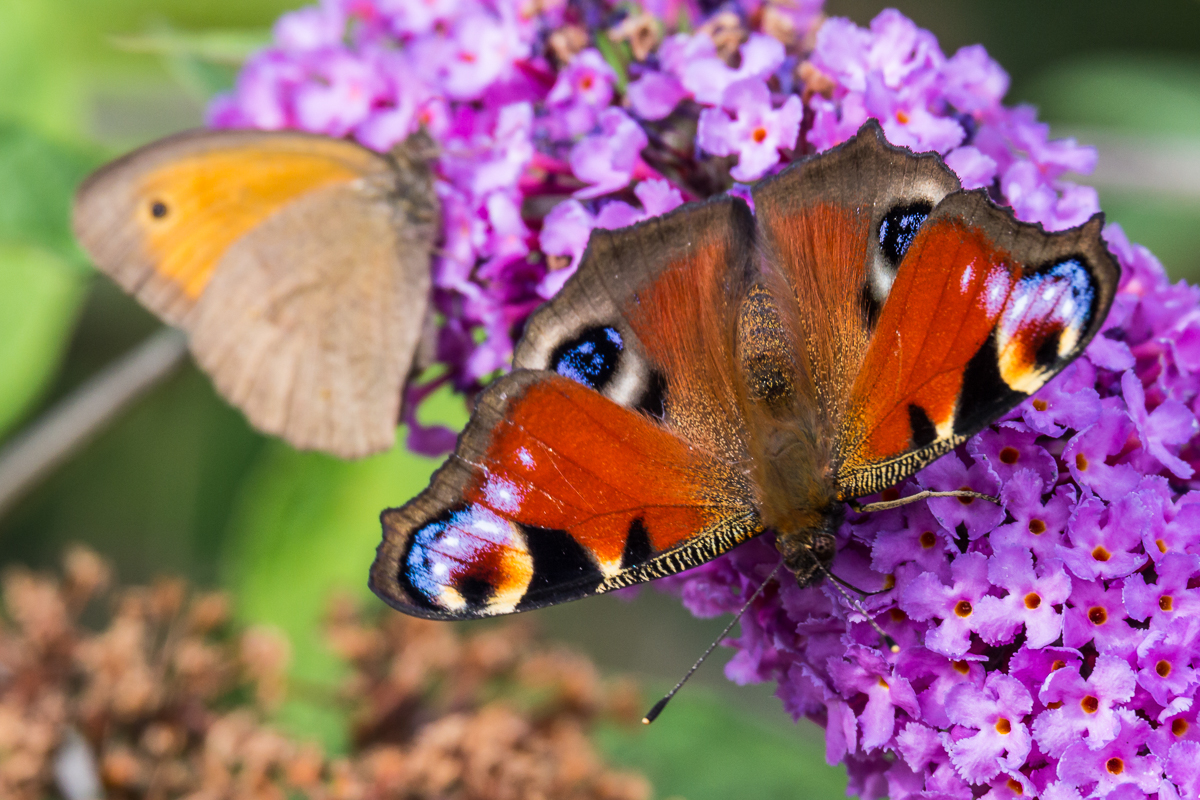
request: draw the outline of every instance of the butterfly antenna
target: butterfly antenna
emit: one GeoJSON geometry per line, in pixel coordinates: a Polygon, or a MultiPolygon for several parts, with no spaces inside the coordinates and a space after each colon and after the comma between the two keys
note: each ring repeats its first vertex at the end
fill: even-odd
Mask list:
{"type": "Polygon", "coordinates": [[[812,554],[813,560],[835,588],[851,606],[855,610],[859,612],[870,626],[875,629],[892,653],[898,653],[901,649],[893,637],[886,633],[867,611],[858,599],[851,596],[842,586],[843,581],[832,574],[824,564],[820,562],[816,555],[812,554]]]}
{"type": "Polygon", "coordinates": [[[734,617],[680,680],[664,697],[660,699],[644,717],[642,722],[647,725],[653,722],[662,712],[669,702],[709,656],[737,623],[778,572],[779,565],[777,565],[748,599],[734,617]]]}

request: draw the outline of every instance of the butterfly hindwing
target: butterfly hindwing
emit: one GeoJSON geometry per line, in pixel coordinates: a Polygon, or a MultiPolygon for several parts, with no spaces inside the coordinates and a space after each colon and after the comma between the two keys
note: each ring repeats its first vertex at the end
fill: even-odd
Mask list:
{"type": "Polygon", "coordinates": [[[644,414],[623,407],[573,379],[544,371],[517,370],[485,389],[456,450],[423,493],[403,507],[383,512],[384,539],[371,572],[371,587],[391,605],[410,614],[439,619],[473,618],[536,608],[618,588],[683,570],[708,560],[758,532],[758,524],[741,476],[733,468],[696,450],[644,414]]]}
{"type": "Polygon", "coordinates": [[[1038,225],[1020,223],[978,191],[954,193],[938,204],[917,233],[903,259],[857,378],[838,434],[836,467],[839,492],[843,499],[865,496],[897,483],[985,427],[1038,389],[1080,354],[1102,325],[1115,292],[1120,270],[1100,238],[1103,217],[1098,214],[1080,228],[1049,234],[1038,225]]]}

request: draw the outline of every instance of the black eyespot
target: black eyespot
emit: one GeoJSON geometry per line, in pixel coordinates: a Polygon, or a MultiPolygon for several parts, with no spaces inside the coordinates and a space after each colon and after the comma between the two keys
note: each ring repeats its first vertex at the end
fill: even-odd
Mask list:
{"type": "Polygon", "coordinates": [[[551,355],[550,368],[562,376],[570,378],[600,392],[610,382],[616,372],[623,347],[622,337],[615,328],[596,326],[587,329],[574,339],[559,345],[551,355]]]}
{"type": "Polygon", "coordinates": [[[153,200],[150,205],[150,214],[156,219],[161,219],[167,216],[168,212],[168,208],[166,204],[160,200],[153,200]]]}
{"type": "Polygon", "coordinates": [[[897,266],[911,244],[920,226],[932,211],[932,204],[923,201],[908,205],[898,206],[889,211],[880,222],[878,235],[881,248],[885,257],[893,267],[897,266]]]}

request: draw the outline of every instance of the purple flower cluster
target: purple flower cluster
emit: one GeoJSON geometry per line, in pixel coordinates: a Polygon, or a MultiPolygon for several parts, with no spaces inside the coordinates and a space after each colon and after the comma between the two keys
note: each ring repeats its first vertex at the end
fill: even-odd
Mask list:
{"type": "MultiPolygon", "coordinates": [[[[787,580],[769,585],[746,617],[726,673],[738,682],[774,681],[786,709],[826,727],[828,760],[848,764],[852,790],[866,798],[941,797],[1198,797],[1200,780],[1200,492],[1192,491],[1200,401],[1200,290],[1170,283],[1152,255],[1111,224],[1104,233],[1123,270],[1120,290],[1104,329],[1079,360],[1013,413],[889,493],[969,488],[1000,498],[1001,505],[944,497],[846,521],[833,571],[845,580],[879,592],[861,603],[901,647],[888,652],[861,615],[830,585],[801,590],[787,580]]],[[[968,188],[982,187],[1022,218],[1056,230],[1079,224],[1098,209],[1096,193],[1063,177],[1092,170],[1096,151],[1050,137],[1032,108],[1001,105],[1009,79],[980,46],[945,56],[934,37],[895,11],[884,11],[866,28],[824,16],[815,0],[737,0],[706,19],[694,0],[646,0],[642,6],[559,0],[331,0],[281,18],[273,45],[249,61],[234,91],[211,108],[214,125],[304,129],[351,137],[383,151],[423,126],[441,146],[436,183],[445,223],[433,270],[443,376],[412,390],[416,401],[445,381],[469,392],[506,364],[527,313],[558,290],[577,265],[592,229],[621,227],[777,171],[795,157],[833,147],[875,117],[892,143],[941,153],[968,188]]],[[[665,581],[698,616],[732,612],[781,560],[768,534],[702,567],[665,581]]],[[[415,426],[409,445],[429,452],[447,449],[453,436],[415,426]]]]}

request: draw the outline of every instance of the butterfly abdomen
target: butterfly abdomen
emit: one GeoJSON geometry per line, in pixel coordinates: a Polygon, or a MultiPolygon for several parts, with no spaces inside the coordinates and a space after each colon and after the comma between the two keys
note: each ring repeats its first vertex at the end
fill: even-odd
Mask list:
{"type": "Polygon", "coordinates": [[[759,512],[765,526],[774,530],[786,564],[805,585],[819,574],[817,563],[827,564],[835,552],[829,522],[839,509],[830,464],[829,432],[814,404],[806,401],[797,384],[803,378],[797,365],[794,337],[769,289],[761,284],[753,286],[740,303],[737,319],[737,353],[754,474],[754,483],[758,488],[759,512]]]}

